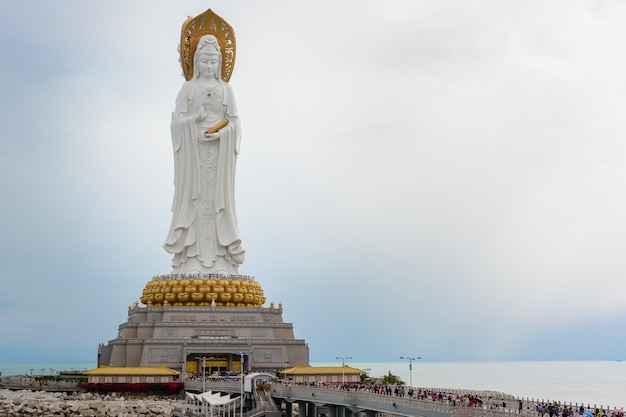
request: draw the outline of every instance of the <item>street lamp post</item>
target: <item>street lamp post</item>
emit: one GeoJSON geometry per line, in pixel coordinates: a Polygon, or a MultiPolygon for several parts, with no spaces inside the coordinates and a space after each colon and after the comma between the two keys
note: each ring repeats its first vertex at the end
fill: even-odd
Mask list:
{"type": "Polygon", "coordinates": [[[412,363],[414,360],[418,360],[422,358],[420,357],[405,357],[403,356],[399,358],[402,359],[404,359],[409,361],[410,382],[410,387],[413,387],[412,378],[412,363]]]}
{"type": "MultiPolygon", "coordinates": [[[[213,365],[209,364],[209,378],[212,374],[212,366],[213,365]]],[[[208,359],[212,360],[216,358],[212,356],[208,358],[208,359]]]]}
{"type": "Polygon", "coordinates": [[[285,380],[286,378],[286,372],[287,366],[291,363],[288,361],[284,361],[283,363],[284,367],[284,371],[283,373],[285,380]]]}
{"type": "Polygon", "coordinates": [[[350,360],[353,358],[351,357],[336,357],[337,360],[341,359],[342,361],[342,386],[344,385],[345,379],[345,360],[350,360]]]}
{"type": "Polygon", "coordinates": [[[208,359],[212,359],[212,357],[206,357],[202,356],[204,357],[195,357],[195,359],[200,360],[202,360],[203,368],[203,393],[206,392],[206,360],[208,359]]]}
{"type": "Polygon", "coordinates": [[[244,358],[245,356],[249,356],[253,354],[252,352],[232,352],[232,354],[241,356],[240,357],[241,367],[240,371],[241,373],[241,381],[240,402],[240,416],[242,417],[243,415],[243,404],[244,400],[243,396],[244,390],[244,358]]]}

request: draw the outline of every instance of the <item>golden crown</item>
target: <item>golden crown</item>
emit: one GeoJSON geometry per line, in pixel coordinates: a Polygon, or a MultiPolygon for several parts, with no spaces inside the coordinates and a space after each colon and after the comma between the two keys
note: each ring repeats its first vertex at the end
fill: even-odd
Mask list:
{"type": "Polygon", "coordinates": [[[203,35],[212,35],[216,37],[222,53],[221,77],[225,82],[229,81],[234,67],[236,51],[236,43],[234,30],[227,22],[217,15],[210,8],[207,11],[193,18],[189,18],[183,23],[181,31],[180,54],[181,63],[184,75],[187,81],[192,80],[194,73],[194,62],[193,58],[200,39],[203,35]]]}

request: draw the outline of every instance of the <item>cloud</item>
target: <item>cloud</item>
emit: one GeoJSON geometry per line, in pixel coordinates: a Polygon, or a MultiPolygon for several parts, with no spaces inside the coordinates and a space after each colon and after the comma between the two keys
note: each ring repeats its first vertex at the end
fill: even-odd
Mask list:
{"type": "MultiPolygon", "coordinates": [[[[413,351],[428,359],[559,359],[556,350],[528,343],[557,333],[559,340],[610,328],[622,315],[624,227],[624,97],[623,6],[617,2],[429,2],[394,1],[382,8],[376,2],[314,3],[273,2],[236,4],[221,1],[211,7],[235,26],[239,47],[232,83],[244,129],[237,176],[237,206],[247,258],[241,272],[258,277],[269,300],[285,303],[284,319],[294,323],[296,336],[308,340],[314,362],[349,354],[360,360],[383,360],[413,351]]],[[[24,347],[44,337],[60,360],[68,341],[55,323],[73,322],[84,336],[72,349],[73,357],[95,358],[96,345],[114,337],[127,309],[151,277],[169,270],[169,256],[160,248],[168,227],[173,186],[169,119],[182,80],[176,51],[181,21],[206,9],[201,2],[161,5],[141,1],[132,4],[68,2],[62,13],[43,1],[26,8],[18,3],[2,4],[0,52],[16,60],[1,69],[3,150],[0,154],[0,189],[5,196],[0,213],[2,275],[12,294],[3,298],[0,314],[7,357],[20,358],[24,347]]],[[[616,350],[566,345],[561,351],[566,359],[614,359],[616,350]]],[[[43,348],[27,354],[43,355],[43,348]]]]}

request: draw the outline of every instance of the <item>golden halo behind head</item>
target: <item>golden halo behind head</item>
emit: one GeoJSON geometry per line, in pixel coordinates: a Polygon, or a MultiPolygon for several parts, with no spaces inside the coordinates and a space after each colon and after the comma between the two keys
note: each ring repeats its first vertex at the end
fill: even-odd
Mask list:
{"type": "Polygon", "coordinates": [[[201,37],[205,35],[212,35],[217,38],[222,54],[221,79],[227,83],[231,77],[234,66],[236,51],[236,42],[233,28],[225,21],[210,9],[193,18],[189,18],[183,23],[181,31],[180,54],[180,58],[183,71],[186,80],[189,81],[194,77],[194,55],[198,44],[201,37]]]}

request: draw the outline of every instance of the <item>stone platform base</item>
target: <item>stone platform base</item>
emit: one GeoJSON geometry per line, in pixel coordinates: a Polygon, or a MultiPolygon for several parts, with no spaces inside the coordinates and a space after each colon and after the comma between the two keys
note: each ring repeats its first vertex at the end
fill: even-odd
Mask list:
{"type": "Polygon", "coordinates": [[[137,305],[129,307],[127,322],[120,325],[117,338],[98,348],[98,366],[122,367],[147,367],[164,366],[182,371],[184,378],[190,374],[238,373],[242,370],[276,372],[288,366],[309,365],[309,350],[304,340],[294,338],[293,325],[282,321],[282,305],[276,309],[272,303],[269,308],[256,307],[252,308],[215,306],[155,306],[141,307],[137,305]]]}

